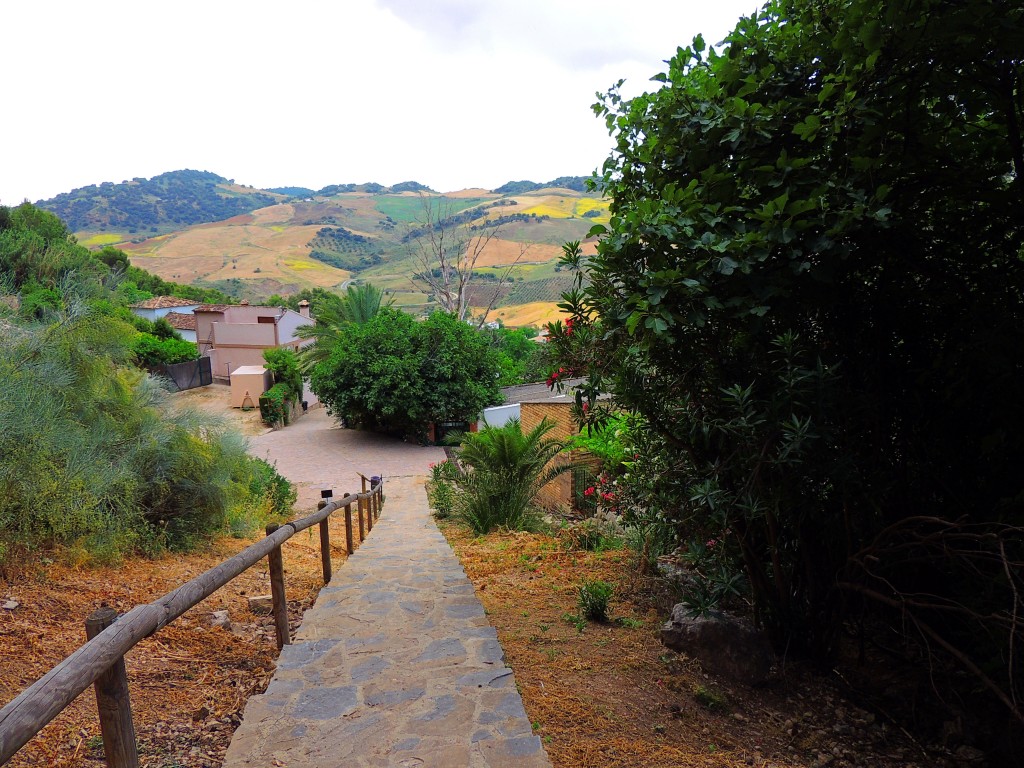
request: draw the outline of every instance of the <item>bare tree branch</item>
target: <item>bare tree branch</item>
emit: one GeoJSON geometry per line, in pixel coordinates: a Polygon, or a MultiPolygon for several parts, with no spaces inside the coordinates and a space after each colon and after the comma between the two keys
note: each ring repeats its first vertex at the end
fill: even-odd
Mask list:
{"type": "MultiPolygon", "coordinates": [[[[463,211],[455,211],[453,205],[444,198],[436,198],[420,193],[424,217],[405,236],[406,246],[418,269],[410,278],[414,285],[427,288],[442,309],[455,315],[465,322],[470,314],[470,288],[476,276],[475,268],[488,247],[497,240],[501,229],[500,224],[486,223],[487,214],[481,210],[482,224],[477,224],[463,211]]],[[[476,321],[477,328],[482,326],[488,314],[498,302],[503,287],[511,281],[512,270],[521,260],[529,248],[528,244],[521,244],[518,256],[509,264],[505,265],[490,294],[483,313],[476,321]]]]}

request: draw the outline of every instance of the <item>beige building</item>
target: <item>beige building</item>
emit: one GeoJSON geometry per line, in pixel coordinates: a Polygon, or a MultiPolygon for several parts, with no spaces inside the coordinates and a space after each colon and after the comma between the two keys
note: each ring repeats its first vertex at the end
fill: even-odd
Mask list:
{"type": "Polygon", "coordinates": [[[200,355],[210,356],[214,379],[229,380],[233,371],[244,366],[264,366],[263,351],[270,348],[283,347],[296,351],[313,342],[299,338],[297,330],[314,322],[309,315],[308,303],[304,302],[299,312],[280,307],[255,306],[244,303],[239,305],[201,305],[195,309],[197,342],[200,355]]]}

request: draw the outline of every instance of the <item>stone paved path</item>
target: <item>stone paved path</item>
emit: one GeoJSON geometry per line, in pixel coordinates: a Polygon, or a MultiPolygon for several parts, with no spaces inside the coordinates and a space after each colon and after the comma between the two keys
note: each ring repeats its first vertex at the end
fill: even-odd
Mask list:
{"type": "Polygon", "coordinates": [[[437,447],[424,447],[373,433],[339,428],[322,406],[316,406],[287,428],[267,432],[250,438],[250,453],[276,464],[279,472],[297,485],[299,494],[297,506],[306,513],[315,508],[322,487],[332,487],[337,495],[360,490],[359,472],[368,476],[379,475],[388,477],[426,475],[430,463],[444,461],[444,449],[437,447]]]}
{"type": "MultiPolygon", "coordinates": [[[[534,734],[495,633],[458,561],[429,514],[422,475],[426,449],[396,445],[392,456],[384,443],[372,443],[385,479],[386,501],[382,516],[365,542],[335,574],[306,615],[294,641],[282,651],[276,674],[265,694],[250,699],[226,757],[224,768],[283,766],[290,768],[358,766],[391,766],[435,768],[529,768],[550,766],[539,739],[534,734]],[[407,448],[415,451],[397,459],[407,448]]],[[[307,425],[292,437],[308,439],[321,448],[321,457],[313,462],[300,450],[270,451],[281,472],[348,462],[327,448],[352,434],[326,438],[317,432],[312,412],[294,426],[307,425]]],[[[271,434],[281,442],[288,429],[271,434]]]]}

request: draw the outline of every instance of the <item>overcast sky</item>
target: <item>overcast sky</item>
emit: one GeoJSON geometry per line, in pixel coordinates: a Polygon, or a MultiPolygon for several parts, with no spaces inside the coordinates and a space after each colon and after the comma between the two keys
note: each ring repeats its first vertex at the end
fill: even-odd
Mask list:
{"type": "Polygon", "coordinates": [[[719,41],[741,16],[754,12],[760,3],[751,0],[258,0],[35,0],[4,4],[0,45],[3,111],[0,120],[0,204],[45,199],[77,187],[187,168],[212,171],[255,187],[300,186],[315,188],[337,183],[418,181],[442,192],[474,186],[493,188],[513,179],[544,181],[563,175],[589,175],[607,157],[612,143],[602,122],[590,110],[596,95],[624,77],[630,96],[656,86],[648,78],[664,69],[663,61],[701,32],[709,43],[719,41]]]}

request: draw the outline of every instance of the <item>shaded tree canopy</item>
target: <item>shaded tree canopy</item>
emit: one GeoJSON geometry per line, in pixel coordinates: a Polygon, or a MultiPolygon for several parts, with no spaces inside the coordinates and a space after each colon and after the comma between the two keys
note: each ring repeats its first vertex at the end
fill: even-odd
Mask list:
{"type": "Polygon", "coordinates": [[[602,181],[614,202],[597,254],[588,264],[574,248],[567,260],[590,278],[564,297],[573,322],[551,328],[567,370],[590,376],[579,414],[589,420],[601,418],[600,389],[643,416],[654,434],[643,458],[651,471],[647,488],[634,488],[639,503],[665,510],[680,536],[713,536],[726,542],[717,556],[745,574],[759,616],[781,642],[825,658],[834,653],[840,628],[854,614],[888,617],[922,648],[941,648],[1021,717],[1021,686],[1006,661],[1024,650],[1020,616],[1024,433],[1024,260],[1024,7],[1000,0],[881,2],[874,0],[780,0],[737,25],[719,54],[698,38],[669,61],[660,89],[627,101],[613,88],[595,107],[615,138],[615,152],[603,166],[602,181]]]}
{"type": "Polygon", "coordinates": [[[367,322],[339,326],[329,358],[315,365],[310,376],[312,389],[333,413],[353,425],[403,434],[423,435],[429,423],[447,421],[475,421],[482,409],[499,401],[497,359],[486,338],[476,330],[446,313],[436,312],[421,323],[399,310],[383,308],[367,322]]]}

